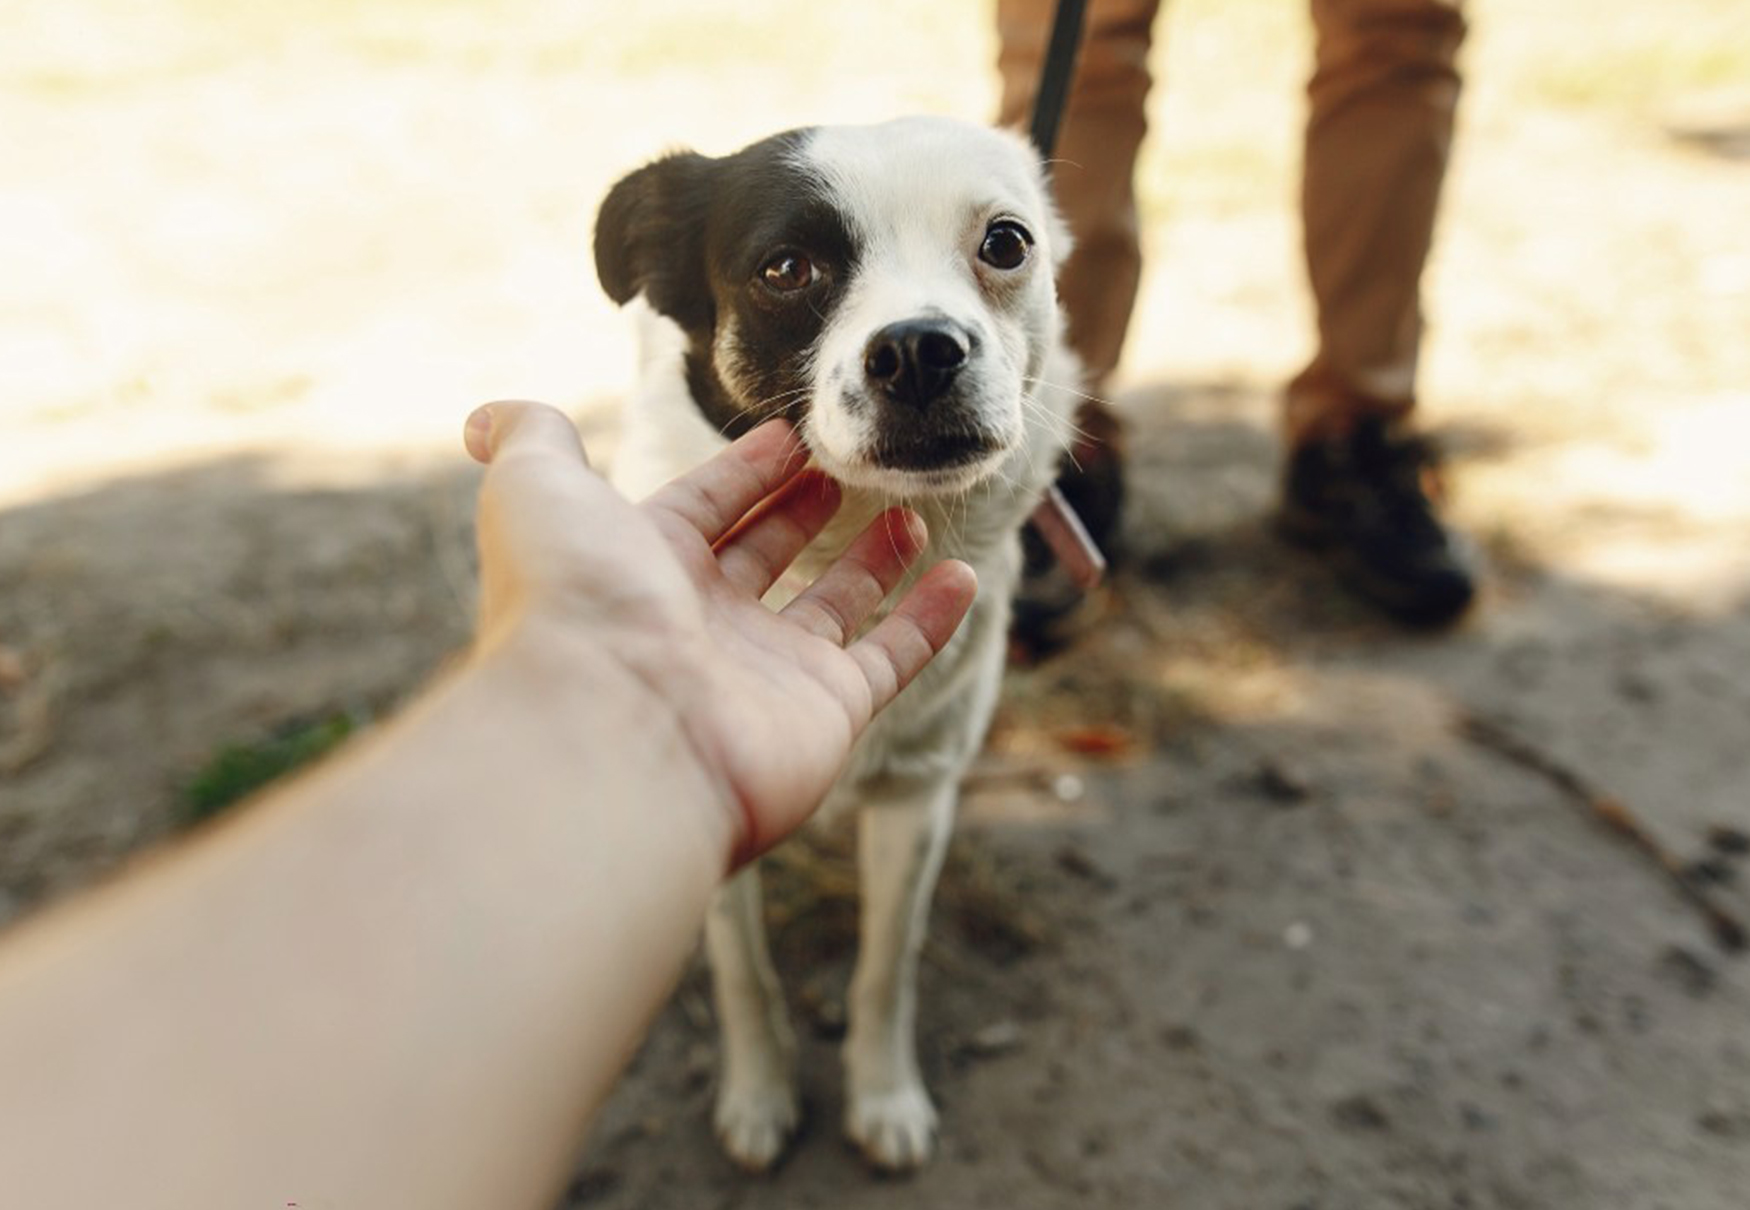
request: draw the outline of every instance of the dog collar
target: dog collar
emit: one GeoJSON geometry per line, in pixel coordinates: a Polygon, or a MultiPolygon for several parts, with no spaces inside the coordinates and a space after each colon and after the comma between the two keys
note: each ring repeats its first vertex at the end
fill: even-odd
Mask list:
{"type": "Polygon", "coordinates": [[[1041,500],[1030,519],[1042,538],[1078,588],[1085,593],[1090,591],[1099,584],[1107,568],[1106,560],[1078,515],[1054,483],[1041,500]]]}

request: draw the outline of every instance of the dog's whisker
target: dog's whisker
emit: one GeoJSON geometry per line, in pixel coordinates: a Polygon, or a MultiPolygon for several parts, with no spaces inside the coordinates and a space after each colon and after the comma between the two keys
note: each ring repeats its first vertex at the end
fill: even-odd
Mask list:
{"type": "Polygon", "coordinates": [[[1091,432],[1082,428],[1069,419],[1056,415],[1041,407],[1036,414],[1050,425],[1063,425],[1071,435],[1091,443],[1100,443],[1100,438],[1091,432]]]}
{"type": "Polygon", "coordinates": [[[1033,442],[1029,441],[1023,443],[1022,450],[1027,463],[1028,483],[1036,483],[1039,479],[1039,474],[1036,453],[1033,442]]]}
{"type": "Polygon", "coordinates": [[[1022,381],[1054,388],[1076,396],[1080,398],[1112,406],[1116,406],[1111,398],[1090,392],[1082,388],[1032,375],[1022,375],[1022,381]]]}
{"type": "Polygon", "coordinates": [[[892,510],[891,504],[884,512],[884,525],[892,553],[897,561],[902,561],[901,553],[895,528],[895,514],[892,510]]]}
{"type": "Polygon", "coordinates": [[[1107,397],[1095,394],[1061,383],[1054,382],[1040,377],[1023,375],[1023,381],[1034,383],[1060,390],[1087,401],[1100,403],[1109,406],[1116,406],[1113,400],[1107,397]]]}
{"type": "Polygon", "coordinates": [[[1021,400],[1023,408],[1049,424],[1063,424],[1074,435],[1089,441],[1097,441],[1095,435],[1077,425],[1070,419],[1056,415],[1043,405],[1022,395],[1021,400]]]}
{"type": "Polygon", "coordinates": [[[744,418],[756,417],[762,420],[786,416],[805,404],[814,388],[806,384],[752,401],[734,415],[728,418],[717,430],[719,436],[727,437],[729,428],[744,418]]]}

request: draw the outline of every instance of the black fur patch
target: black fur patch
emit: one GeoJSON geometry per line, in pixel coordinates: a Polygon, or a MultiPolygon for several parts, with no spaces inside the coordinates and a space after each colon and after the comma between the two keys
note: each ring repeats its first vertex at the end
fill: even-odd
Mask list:
{"type": "Polygon", "coordinates": [[[710,422],[733,438],[774,414],[799,419],[808,406],[808,358],[834,305],[855,269],[859,249],[852,228],[796,154],[806,130],[775,135],[728,157],[711,158],[688,152],[671,155],[636,171],[613,186],[598,215],[594,243],[598,277],[609,296],[622,305],[642,291],[655,310],[675,321],[688,335],[686,372],[689,389],[710,422]],[[802,253],[821,273],[812,287],[778,294],[763,283],[760,269],[778,252],[802,253]],[[733,366],[718,366],[713,359],[718,333],[728,326],[741,353],[733,366]]]}

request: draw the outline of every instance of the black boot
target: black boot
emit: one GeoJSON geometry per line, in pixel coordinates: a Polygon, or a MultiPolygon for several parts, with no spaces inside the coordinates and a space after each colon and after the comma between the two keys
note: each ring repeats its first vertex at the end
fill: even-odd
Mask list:
{"type": "Polygon", "coordinates": [[[1426,442],[1377,417],[1362,417],[1345,438],[1307,441],[1293,450],[1287,463],[1279,526],[1291,541],[1322,551],[1343,582],[1400,622],[1420,626],[1442,626],[1455,620],[1470,606],[1476,592],[1476,571],[1462,544],[1439,521],[1431,498],[1435,457],[1426,442]]]}

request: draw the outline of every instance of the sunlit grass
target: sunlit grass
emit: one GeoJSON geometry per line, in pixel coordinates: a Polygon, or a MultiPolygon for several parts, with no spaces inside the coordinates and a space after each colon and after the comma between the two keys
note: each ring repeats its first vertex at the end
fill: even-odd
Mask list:
{"type": "Polygon", "coordinates": [[[1507,75],[1507,83],[1529,102],[1647,112],[1674,104],[1696,94],[1730,90],[1750,107],[1750,7],[1738,0],[1679,0],[1653,5],[1601,5],[1583,0],[1554,0],[1548,3],[1487,10],[1490,27],[1484,34],[1503,52],[1495,69],[1507,75]]]}
{"type": "Polygon", "coordinates": [[[1651,107],[1691,94],[1733,86],[1750,89],[1750,35],[1738,41],[1711,40],[1703,32],[1652,44],[1622,42],[1554,56],[1536,75],[1537,89],[1552,102],[1568,105],[1651,107]]]}

